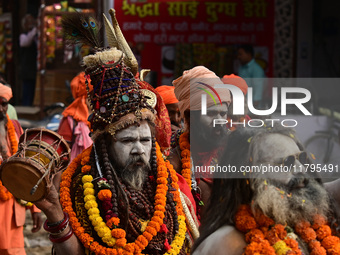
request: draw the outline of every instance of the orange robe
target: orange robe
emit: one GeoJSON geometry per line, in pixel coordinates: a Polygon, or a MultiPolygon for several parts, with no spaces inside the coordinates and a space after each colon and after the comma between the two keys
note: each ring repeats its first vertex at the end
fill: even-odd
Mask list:
{"type": "MultiPolygon", "coordinates": [[[[14,197],[6,201],[0,200],[0,255],[10,254],[11,255],[22,255],[26,254],[24,247],[24,242],[23,227],[25,222],[26,214],[26,208],[18,203],[14,197]]],[[[32,213],[35,212],[40,212],[40,210],[34,206],[31,209],[32,213]]],[[[10,153],[11,149],[9,139],[7,139],[8,150],[10,153]]]]}

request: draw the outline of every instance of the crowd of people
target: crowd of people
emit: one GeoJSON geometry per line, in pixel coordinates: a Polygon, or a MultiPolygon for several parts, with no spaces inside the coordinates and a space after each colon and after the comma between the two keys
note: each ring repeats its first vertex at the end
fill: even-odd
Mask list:
{"type": "MultiPolygon", "coordinates": [[[[40,209],[47,218],[43,226],[53,244],[52,254],[236,254],[340,254],[339,223],[339,180],[324,184],[318,175],[305,169],[304,164],[313,163],[292,129],[277,126],[256,128],[248,127],[232,129],[227,124],[214,126],[214,120],[249,118],[246,114],[242,116],[232,116],[232,96],[228,89],[213,88],[215,84],[227,84],[237,86],[246,94],[248,86],[245,80],[233,74],[221,78],[204,66],[195,66],[173,81],[173,86],[160,86],[155,89],[139,76],[137,63],[125,40],[113,15],[113,26],[107,26],[109,36],[117,36],[110,48],[93,47],[96,51],[84,58],[85,71],[79,74],[70,84],[74,101],[63,113],[64,117],[58,131],[70,145],[71,161],[66,170],[55,175],[53,184],[43,199],[32,204],[14,198],[0,182],[0,223],[2,227],[0,234],[0,254],[25,254],[23,240],[23,217],[26,208],[31,209],[34,222],[33,233],[42,227],[40,209]],[[263,174],[255,171],[218,174],[210,170],[197,171],[218,166],[232,165],[238,170],[243,166],[295,166],[296,171],[263,174]],[[202,95],[206,95],[204,87],[211,88],[218,97],[218,104],[213,97],[206,97],[207,114],[202,114],[202,95]]],[[[0,143],[1,161],[5,161],[18,150],[18,139],[22,133],[21,126],[7,115],[8,102],[12,96],[11,88],[0,83],[0,143]]],[[[81,35],[74,29],[68,36],[81,35]]]]}

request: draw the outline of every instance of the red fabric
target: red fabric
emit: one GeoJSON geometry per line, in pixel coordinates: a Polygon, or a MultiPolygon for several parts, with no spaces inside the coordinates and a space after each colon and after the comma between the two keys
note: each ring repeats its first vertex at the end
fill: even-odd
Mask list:
{"type": "Polygon", "coordinates": [[[189,187],[187,183],[183,177],[179,174],[177,173],[178,180],[178,184],[180,189],[189,199],[195,211],[195,214],[197,214],[196,207],[196,203],[189,187]]]}
{"type": "Polygon", "coordinates": [[[18,137],[19,139],[20,137],[23,133],[23,131],[21,127],[19,122],[17,121],[19,120],[11,120],[11,122],[12,122],[15,129],[16,133],[18,137]]]}
{"type": "Polygon", "coordinates": [[[155,90],[159,93],[163,100],[165,105],[170,104],[178,103],[178,101],[175,95],[174,91],[175,87],[173,86],[162,85],[162,86],[157,87],[155,90]]]}
{"type": "Polygon", "coordinates": [[[58,130],[58,134],[62,136],[66,141],[71,143],[72,141],[73,133],[69,124],[68,125],[67,117],[63,117],[60,123],[58,130]]]}
{"type": "Polygon", "coordinates": [[[221,79],[224,84],[230,84],[239,87],[242,91],[245,96],[247,94],[248,86],[245,80],[239,76],[232,74],[230,75],[224,75],[222,79],[221,79]]]}
{"type": "Polygon", "coordinates": [[[170,147],[170,141],[172,132],[171,129],[171,124],[167,109],[160,94],[149,84],[147,82],[139,80],[139,74],[137,74],[135,78],[137,83],[140,87],[142,89],[147,89],[151,91],[156,94],[157,98],[157,103],[155,107],[155,109],[157,113],[155,121],[156,131],[156,139],[160,146],[162,151],[168,150],[170,147]]]}

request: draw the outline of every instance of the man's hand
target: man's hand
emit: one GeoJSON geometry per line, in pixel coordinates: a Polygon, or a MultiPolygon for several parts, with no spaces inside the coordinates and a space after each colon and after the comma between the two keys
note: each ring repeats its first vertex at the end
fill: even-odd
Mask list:
{"type": "Polygon", "coordinates": [[[32,233],[38,232],[41,229],[42,225],[42,220],[43,222],[41,215],[41,213],[39,212],[35,212],[30,216],[32,216],[33,224],[32,233]]]}
{"type": "Polygon", "coordinates": [[[52,185],[49,192],[45,198],[41,200],[34,202],[35,205],[44,212],[49,222],[57,222],[63,219],[65,217],[64,216],[61,205],[59,201],[59,194],[56,189],[54,185],[52,185]]]}

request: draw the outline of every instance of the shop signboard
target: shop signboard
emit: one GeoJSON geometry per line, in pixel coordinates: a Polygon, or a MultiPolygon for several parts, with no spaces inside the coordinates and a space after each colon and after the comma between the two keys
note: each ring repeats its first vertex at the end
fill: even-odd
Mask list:
{"type": "Polygon", "coordinates": [[[220,0],[210,1],[205,0],[185,1],[171,0],[167,1],[155,0],[124,0],[122,1],[114,1],[114,6],[119,24],[127,40],[133,49],[141,68],[149,68],[157,73],[157,85],[166,84],[170,85],[172,79],[177,77],[184,70],[197,65],[204,65],[221,75],[237,71],[237,65],[235,48],[241,44],[251,44],[255,46],[256,59],[265,70],[267,76],[271,77],[273,73],[274,23],[274,0],[234,0],[224,1],[220,0]],[[232,62],[232,70],[226,68],[224,60],[232,62]]]}

